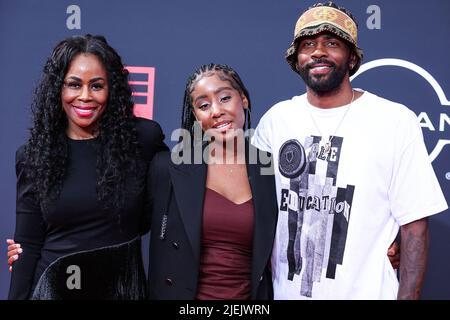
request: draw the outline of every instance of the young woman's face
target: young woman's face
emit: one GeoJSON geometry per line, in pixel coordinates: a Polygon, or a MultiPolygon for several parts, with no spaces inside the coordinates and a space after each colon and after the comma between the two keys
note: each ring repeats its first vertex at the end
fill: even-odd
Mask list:
{"type": "Polygon", "coordinates": [[[92,54],[79,54],[73,58],[66,73],[61,94],[62,105],[68,119],[68,128],[67,133],[69,137],[76,139],[88,138],[92,137],[95,130],[97,129],[99,120],[106,107],[108,98],[108,83],[106,70],[99,58],[92,54]]]}
{"type": "Polygon", "coordinates": [[[206,75],[196,82],[194,89],[191,94],[193,112],[197,120],[201,122],[203,131],[207,131],[217,139],[224,141],[228,140],[235,136],[235,129],[243,129],[245,122],[245,114],[244,109],[248,108],[248,99],[231,85],[230,81],[221,79],[217,73],[210,75],[206,75]]]}

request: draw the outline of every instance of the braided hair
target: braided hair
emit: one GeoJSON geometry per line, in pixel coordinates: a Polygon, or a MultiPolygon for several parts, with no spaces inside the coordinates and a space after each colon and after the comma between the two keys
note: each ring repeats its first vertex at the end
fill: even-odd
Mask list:
{"type": "Polygon", "coordinates": [[[238,73],[232,68],[227,65],[211,63],[203,65],[194,72],[188,79],[186,85],[184,96],[182,113],[181,126],[184,129],[188,130],[191,134],[192,140],[194,136],[193,132],[196,119],[192,111],[192,100],[191,95],[195,88],[196,83],[205,76],[217,75],[222,81],[228,81],[234,89],[247,98],[249,107],[244,110],[245,114],[245,118],[244,129],[250,129],[251,125],[251,103],[249,93],[238,73]]]}

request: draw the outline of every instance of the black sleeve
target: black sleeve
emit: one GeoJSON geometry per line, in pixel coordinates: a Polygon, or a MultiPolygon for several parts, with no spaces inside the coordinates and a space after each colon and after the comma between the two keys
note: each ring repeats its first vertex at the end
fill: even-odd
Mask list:
{"type": "Polygon", "coordinates": [[[138,135],[138,138],[141,144],[142,150],[142,156],[146,161],[150,162],[153,158],[156,153],[162,151],[169,150],[167,146],[164,142],[164,135],[159,124],[155,121],[141,118],[136,118],[136,127],[138,135]]]}
{"type": "MultiPolygon", "coordinates": [[[[139,141],[141,145],[142,155],[143,160],[149,164],[157,153],[163,151],[168,151],[169,149],[164,142],[164,135],[159,124],[152,120],[136,117],[135,122],[139,141]]],[[[150,192],[151,188],[150,182],[153,180],[149,177],[150,173],[150,166],[148,166],[146,181],[145,201],[143,213],[140,219],[140,224],[139,233],[142,235],[147,233],[150,229],[151,209],[152,205],[151,200],[148,196],[150,192]]]]}
{"type": "Polygon", "coordinates": [[[170,194],[170,177],[168,171],[168,163],[170,160],[170,153],[167,151],[163,152],[156,154],[148,168],[147,176],[145,200],[145,221],[143,224],[147,228],[146,233],[150,229],[153,218],[154,210],[164,211],[168,210],[167,205],[170,194]],[[162,205],[165,208],[161,208],[162,205]]]}
{"type": "Polygon", "coordinates": [[[151,225],[151,221],[153,205],[154,201],[153,196],[153,187],[152,183],[154,180],[154,170],[155,162],[157,162],[159,154],[156,154],[153,158],[151,162],[147,167],[144,201],[144,208],[142,218],[140,224],[141,227],[140,230],[141,235],[146,233],[150,231],[151,225]]]}
{"type": "Polygon", "coordinates": [[[16,153],[17,196],[16,203],[16,225],[14,239],[17,243],[20,243],[23,251],[18,260],[14,262],[9,293],[9,299],[28,299],[30,296],[35,274],[36,266],[41,254],[41,249],[44,242],[46,229],[39,203],[33,190],[32,184],[27,177],[23,163],[24,157],[24,147],[20,147],[16,153]]]}

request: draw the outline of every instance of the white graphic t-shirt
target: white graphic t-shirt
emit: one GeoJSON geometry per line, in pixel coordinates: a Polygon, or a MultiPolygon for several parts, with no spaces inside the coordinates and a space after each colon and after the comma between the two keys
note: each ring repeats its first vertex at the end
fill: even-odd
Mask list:
{"type": "Polygon", "coordinates": [[[273,154],[279,212],[277,229],[272,256],[272,270],[275,299],[396,299],[399,282],[387,256],[387,249],[395,238],[401,225],[446,210],[447,205],[428,157],[419,123],[414,113],[404,106],[376,96],[366,91],[362,96],[350,105],[326,110],[313,107],[307,103],[306,94],[275,104],[261,119],[252,141],[255,146],[273,154]]]}

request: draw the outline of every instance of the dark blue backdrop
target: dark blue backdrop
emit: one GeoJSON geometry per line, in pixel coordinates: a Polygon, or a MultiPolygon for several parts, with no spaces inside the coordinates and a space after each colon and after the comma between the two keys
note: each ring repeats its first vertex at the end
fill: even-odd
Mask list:
{"type": "MultiPolygon", "coordinates": [[[[2,152],[0,163],[1,224],[0,229],[0,298],[6,298],[9,285],[9,275],[6,264],[4,239],[13,235],[15,216],[15,185],[14,156],[16,148],[26,140],[30,123],[29,109],[32,93],[41,72],[44,61],[58,41],[70,35],[85,33],[103,34],[118,51],[127,65],[155,67],[154,116],[166,133],[168,144],[172,145],[169,133],[179,125],[182,98],[186,79],[197,66],[212,61],[231,65],[238,70],[252,95],[254,126],[268,108],[277,101],[303,93],[305,89],[302,80],[292,72],[284,61],[283,55],[293,36],[293,28],[300,12],[315,1],[285,0],[281,1],[263,0],[191,0],[143,1],[96,0],[50,1],[0,0],[0,91],[1,95],[0,122],[0,144],[2,152]],[[80,16],[73,16],[73,11],[66,11],[70,5],[78,5],[80,16]],[[80,29],[68,29],[67,19],[72,23],[80,22],[80,29]]],[[[387,58],[400,59],[413,64],[406,67],[392,66],[380,66],[364,72],[353,81],[354,86],[364,88],[382,96],[405,104],[415,111],[421,121],[428,149],[432,156],[434,168],[448,201],[450,202],[450,107],[449,44],[450,21],[447,16],[450,11],[450,0],[408,1],[343,0],[339,2],[352,11],[359,21],[359,42],[365,53],[364,63],[387,58]],[[379,7],[379,29],[369,28],[373,11],[367,9],[373,4],[379,7]]],[[[450,299],[450,282],[447,274],[450,268],[450,218],[448,211],[430,218],[431,243],[429,264],[422,298],[430,299],[450,299]]],[[[406,62],[394,61],[396,65],[406,62]]]]}

